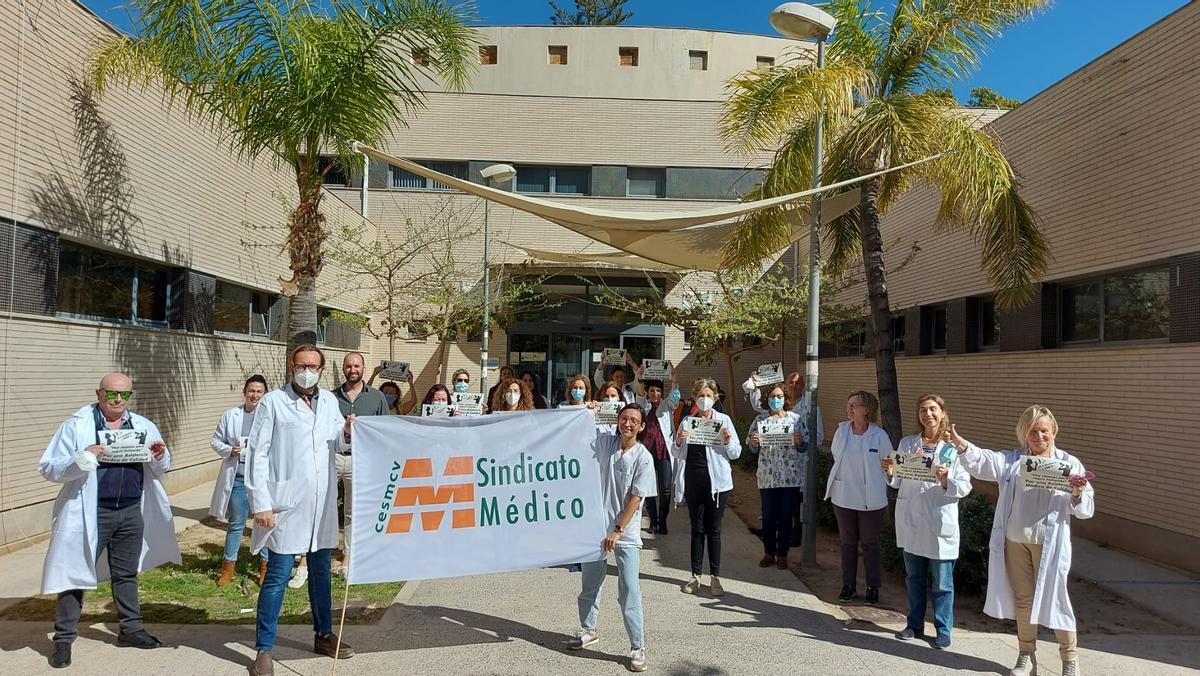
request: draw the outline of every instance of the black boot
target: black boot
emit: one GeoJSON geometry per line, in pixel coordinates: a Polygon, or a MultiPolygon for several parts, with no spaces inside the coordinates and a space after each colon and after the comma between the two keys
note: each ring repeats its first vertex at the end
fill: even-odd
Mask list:
{"type": "Polygon", "coordinates": [[[54,668],[63,668],[71,665],[71,652],[72,646],[70,642],[55,642],[53,655],[49,658],[49,665],[54,668]]]}

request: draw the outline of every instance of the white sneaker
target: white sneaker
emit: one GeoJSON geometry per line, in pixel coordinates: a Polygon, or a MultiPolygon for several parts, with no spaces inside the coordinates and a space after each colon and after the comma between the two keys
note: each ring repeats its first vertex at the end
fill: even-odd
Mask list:
{"type": "Polygon", "coordinates": [[[700,577],[694,574],[688,582],[681,586],[681,591],[685,593],[693,594],[697,593],[701,586],[700,577]]]}
{"type": "Polygon", "coordinates": [[[1016,663],[1010,672],[1010,676],[1037,676],[1037,668],[1036,657],[1034,653],[1026,652],[1020,652],[1016,663]]]}
{"type": "Polygon", "coordinates": [[[710,592],[713,597],[721,597],[724,593],[723,588],[717,576],[710,576],[710,592]]]}
{"type": "Polygon", "coordinates": [[[647,668],[647,661],[645,649],[633,649],[630,654],[630,671],[637,672],[644,672],[647,668]]]}
{"type": "Polygon", "coordinates": [[[1062,676],[1081,676],[1081,670],[1079,669],[1077,660],[1070,661],[1066,661],[1062,662],[1062,670],[1061,672],[1062,676]]]}
{"type": "Polygon", "coordinates": [[[587,629],[581,628],[576,635],[567,641],[567,648],[573,650],[580,650],[584,648],[598,643],[598,632],[594,629],[587,629]]]}
{"type": "Polygon", "coordinates": [[[287,583],[288,588],[297,589],[303,587],[307,580],[308,576],[308,571],[307,566],[302,566],[296,568],[294,577],[287,583]]]}

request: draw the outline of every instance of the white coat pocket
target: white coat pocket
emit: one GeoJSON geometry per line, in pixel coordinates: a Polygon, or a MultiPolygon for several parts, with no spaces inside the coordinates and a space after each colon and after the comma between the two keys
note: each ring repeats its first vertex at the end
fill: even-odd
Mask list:
{"type": "Polygon", "coordinates": [[[286,511],[291,509],[295,506],[291,488],[291,480],[284,480],[270,483],[268,487],[271,496],[272,504],[272,511],[276,513],[286,511]]]}

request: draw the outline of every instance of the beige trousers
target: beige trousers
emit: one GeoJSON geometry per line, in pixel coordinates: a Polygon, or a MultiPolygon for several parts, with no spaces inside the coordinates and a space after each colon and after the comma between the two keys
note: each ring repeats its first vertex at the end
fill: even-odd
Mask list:
{"type": "MultiPolygon", "coordinates": [[[[1039,626],[1031,621],[1032,606],[1037,576],[1042,554],[1042,545],[1015,542],[1006,538],[1005,545],[1005,561],[1009,583],[1014,592],[1019,650],[1023,652],[1035,653],[1039,626]]],[[[1072,631],[1054,630],[1062,661],[1075,661],[1077,657],[1077,633],[1072,631]]]]}

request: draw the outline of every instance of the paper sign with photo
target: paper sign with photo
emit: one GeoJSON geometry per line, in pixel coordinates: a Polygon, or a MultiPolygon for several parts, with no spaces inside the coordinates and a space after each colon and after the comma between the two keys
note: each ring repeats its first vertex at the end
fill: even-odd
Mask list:
{"type": "Polygon", "coordinates": [[[599,425],[616,425],[620,409],[624,407],[624,403],[619,401],[615,402],[598,402],[598,407],[595,412],[596,423],[599,425]]]}
{"type": "Polygon", "coordinates": [[[427,417],[450,417],[450,408],[448,404],[443,403],[422,404],[422,416],[427,417]]]}
{"type": "Polygon", "coordinates": [[[659,380],[664,381],[670,379],[671,360],[644,359],[642,363],[643,371],[641,378],[644,380],[659,380]]]}
{"type": "Polygon", "coordinates": [[[394,361],[385,361],[381,362],[382,368],[380,375],[387,379],[401,382],[406,381],[409,371],[409,364],[404,362],[394,361]]]}
{"type": "Polygon", "coordinates": [[[782,363],[778,362],[771,364],[767,364],[759,366],[756,371],[756,384],[759,386],[775,384],[784,382],[784,376],[782,363]]]}
{"type": "Polygon", "coordinates": [[[699,417],[686,417],[684,428],[688,432],[687,443],[714,446],[719,446],[724,444],[721,421],[699,417]]]}
{"type": "Polygon", "coordinates": [[[1028,487],[1070,493],[1074,491],[1069,481],[1071,467],[1068,462],[1050,458],[1031,456],[1021,456],[1020,461],[1020,474],[1022,482],[1028,487]]]}
{"type": "Polygon", "coordinates": [[[483,414],[482,405],[482,394],[474,393],[452,393],[451,400],[454,409],[457,415],[466,416],[478,416],[483,414]]]}
{"type": "Polygon", "coordinates": [[[894,475],[902,479],[926,482],[933,482],[937,480],[933,454],[922,454],[894,452],[891,456],[894,475]]]}
{"type": "Polygon", "coordinates": [[[602,358],[603,364],[607,366],[620,366],[625,364],[625,358],[626,352],[624,349],[616,348],[604,348],[602,358]]]}
{"type": "Polygon", "coordinates": [[[133,429],[103,430],[99,431],[100,445],[104,447],[104,453],[100,458],[101,462],[112,463],[126,463],[149,462],[153,459],[147,443],[148,433],[146,429],[135,428],[133,429]]]}
{"type": "Polygon", "coordinates": [[[794,424],[788,419],[767,418],[759,423],[758,427],[760,446],[763,450],[772,449],[791,450],[795,448],[794,424]]]}

